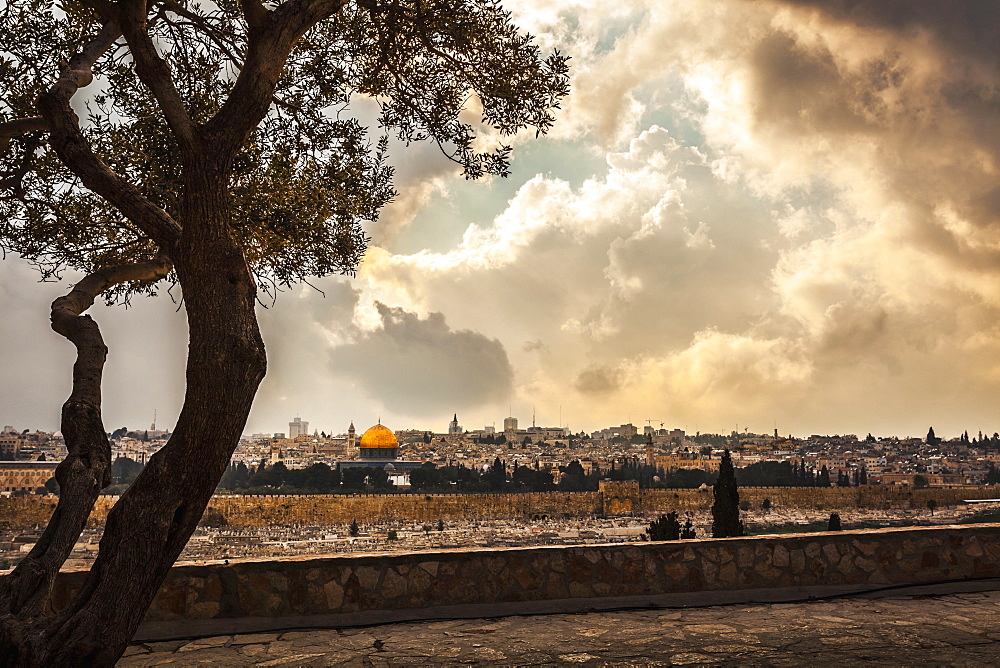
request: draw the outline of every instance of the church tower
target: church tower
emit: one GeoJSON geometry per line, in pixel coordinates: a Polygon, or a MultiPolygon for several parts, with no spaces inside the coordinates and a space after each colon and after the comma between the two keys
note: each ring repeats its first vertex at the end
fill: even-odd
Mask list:
{"type": "Polygon", "coordinates": [[[453,419],[449,424],[448,431],[448,435],[460,435],[462,432],[462,428],[459,424],[457,418],[457,413],[455,413],[453,419]]]}
{"type": "Polygon", "coordinates": [[[347,434],[347,456],[354,456],[356,448],[356,433],[355,428],[352,421],[350,424],[347,434]]]}
{"type": "Polygon", "coordinates": [[[655,465],[654,446],[652,434],[651,433],[647,435],[646,450],[646,462],[647,466],[654,467],[655,465]]]}

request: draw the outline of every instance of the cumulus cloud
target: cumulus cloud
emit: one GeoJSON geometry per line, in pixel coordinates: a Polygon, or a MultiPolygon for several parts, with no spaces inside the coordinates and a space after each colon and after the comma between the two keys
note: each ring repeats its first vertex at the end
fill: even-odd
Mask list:
{"type": "Polygon", "coordinates": [[[474,284],[482,290],[499,334],[516,329],[522,340],[544,339],[551,349],[542,357],[515,360],[519,393],[558,402],[567,384],[577,390],[590,414],[613,419],[627,406],[674,412],[678,419],[708,421],[727,414],[767,415],[797,424],[824,420],[824,406],[844,406],[844,414],[895,426],[904,420],[898,406],[932,404],[917,388],[944,384],[967,399],[966,416],[981,414],[998,366],[984,354],[993,348],[1000,294],[995,174],[998,162],[995,117],[998,86],[996,12],[966,2],[953,9],[937,3],[759,2],[731,0],[715,3],[634,3],[607,11],[585,3],[515,7],[546,40],[586,48],[574,72],[574,92],[558,125],[564,139],[588,138],[608,151],[606,172],[576,187],[555,177],[539,175],[524,185],[496,221],[471,227],[451,252],[381,256],[366,278],[417,306],[457,313],[472,307],[463,292],[474,284]],[[938,377],[941,369],[928,355],[946,355],[958,366],[978,366],[965,385],[938,377]],[[641,120],[652,113],[670,121],[687,139],[641,120]],[[886,402],[887,416],[873,415],[892,383],[908,384],[886,402]],[[602,18],[618,24],[613,37],[596,25],[602,18]],[[615,402],[587,401],[612,392],[615,402]],[[509,327],[512,317],[532,324],[509,327]]]}
{"type": "Polygon", "coordinates": [[[350,377],[376,401],[398,414],[421,415],[436,412],[446,413],[483,404],[500,402],[510,396],[513,372],[503,345],[499,341],[470,330],[452,330],[441,313],[431,313],[425,319],[405,310],[375,303],[383,327],[360,335],[355,342],[334,348],[330,354],[331,371],[350,377]]]}
{"type": "MultiPolygon", "coordinates": [[[[558,406],[584,429],[645,415],[694,429],[727,429],[737,422],[768,432],[775,421],[781,430],[925,433],[929,419],[941,433],[990,426],[1000,388],[1000,161],[1000,17],[991,2],[800,0],[640,0],[613,4],[584,0],[513,0],[514,18],[547,48],[558,47],[571,56],[573,87],[550,137],[528,146],[526,137],[515,139],[515,182],[502,188],[488,182],[470,196],[451,166],[423,148],[394,157],[401,197],[371,229],[374,244],[354,283],[321,282],[326,299],[307,289],[282,301],[261,320],[273,361],[252,420],[270,424],[293,408],[346,421],[384,408],[423,425],[462,408],[466,424],[494,421],[509,405],[555,415],[558,406]]],[[[7,322],[6,339],[23,340],[21,330],[7,322]]]]}

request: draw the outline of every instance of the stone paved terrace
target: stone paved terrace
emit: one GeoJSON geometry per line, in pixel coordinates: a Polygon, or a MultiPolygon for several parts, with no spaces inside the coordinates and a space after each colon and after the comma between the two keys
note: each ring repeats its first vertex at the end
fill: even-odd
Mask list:
{"type": "Polygon", "coordinates": [[[524,666],[571,665],[622,666],[722,664],[733,665],[945,665],[968,666],[1000,665],[1000,580],[893,589],[856,596],[801,602],[733,605],[676,609],[656,609],[399,623],[368,627],[231,635],[131,645],[119,666],[188,665],[237,666],[434,666],[445,665],[524,666]]]}

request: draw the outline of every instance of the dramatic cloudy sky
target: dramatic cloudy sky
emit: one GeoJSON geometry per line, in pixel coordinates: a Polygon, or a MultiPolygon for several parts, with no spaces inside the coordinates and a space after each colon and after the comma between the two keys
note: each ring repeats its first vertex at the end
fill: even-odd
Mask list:
{"type": "MultiPolygon", "coordinates": [[[[374,243],[356,279],[329,279],[283,296],[260,316],[271,362],[247,431],[282,431],[296,413],[326,432],[382,421],[394,428],[444,428],[455,412],[468,430],[501,421],[508,413],[577,430],[647,420],[704,432],[741,429],[790,433],[924,434],[931,424],[939,434],[1000,430],[1000,9],[983,0],[624,0],[517,0],[506,3],[524,28],[572,57],[572,91],[549,138],[516,140],[514,174],[507,180],[467,183],[427,145],[395,153],[400,197],[369,230],[374,243]]],[[[70,347],[47,329],[47,302],[66,286],[36,285],[28,267],[11,260],[0,264],[0,423],[53,429],[68,386],[70,347]]],[[[159,425],[171,426],[183,391],[184,321],[167,298],[120,310],[94,309],[111,347],[105,407],[107,427],[147,425],[157,409],[159,425]]]]}

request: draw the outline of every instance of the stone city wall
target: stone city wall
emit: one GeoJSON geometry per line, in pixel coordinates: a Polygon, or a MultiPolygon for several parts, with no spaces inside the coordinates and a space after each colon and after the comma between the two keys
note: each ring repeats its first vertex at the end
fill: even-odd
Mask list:
{"type": "MultiPolygon", "coordinates": [[[[626,483],[613,483],[607,492],[555,492],[512,494],[428,494],[260,496],[223,495],[212,498],[211,507],[221,512],[230,525],[254,527],[281,525],[348,524],[354,519],[364,524],[397,521],[426,522],[438,521],[530,518],[542,515],[555,518],[626,514],[649,515],[671,511],[706,510],[713,504],[712,490],[638,490],[626,483]]],[[[896,486],[863,486],[859,487],[801,488],[740,488],[741,499],[758,509],[765,498],[775,507],[811,508],[824,510],[912,508],[924,509],[928,500],[934,499],[940,507],[952,506],[964,499],[1000,497],[1000,489],[987,487],[966,487],[914,489],[896,486]]],[[[44,525],[56,504],[54,497],[0,497],[0,530],[23,530],[44,525]]],[[[98,499],[90,519],[90,526],[100,526],[118,497],[103,496],[98,499]]]]}
{"type": "MultiPolygon", "coordinates": [[[[144,620],[147,624],[183,620],[259,619],[258,629],[267,624],[310,625],[309,617],[349,623],[363,613],[408,611],[409,618],[418,618],[432,608],[457,610],[464,606],[496,606],[513,614],[533,602],[620,597],[649,597],[688,593],[785,588],[868,587],[999,577],[1000,573],[1000,523],[913,529],[888,529],[831,533],[586,546],[492,549],[468,549],[400,554],[298,558],[174,567],[144,620]]],[[[82,582],[85,572],[62,572],[56,584],[55,607],[61,607],[82,582]]]]}
{"type": "MultiPolygon", "coordinates": [[[[966,499],[1000,498],[1000,487],[961,487],[916,489],[900,486],[867,485],[856,487],[837,487],[821,488],[799,487],[739,487],[740,500],[758,510],[765,499],[769,499],[773,508],[798,508],[836,511],[854,509],[926,509],[928,501],[933,499],[939,507],[955,506],[966,499]]],[[[685,511],[708,510],[711,506],[714,498],[711,490],[654,490],[641,491],[642,505],[647,514],[672,510],[685,511]]]]}

